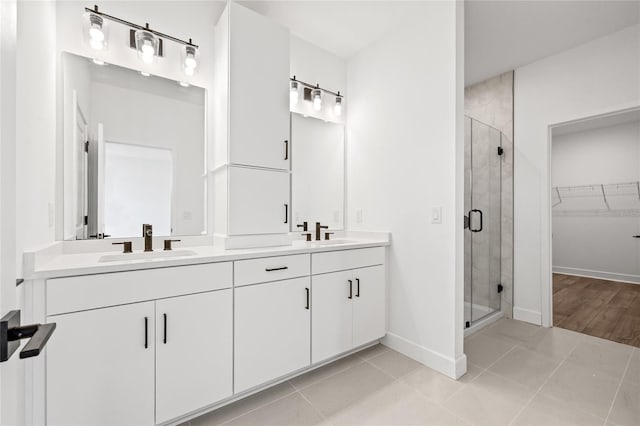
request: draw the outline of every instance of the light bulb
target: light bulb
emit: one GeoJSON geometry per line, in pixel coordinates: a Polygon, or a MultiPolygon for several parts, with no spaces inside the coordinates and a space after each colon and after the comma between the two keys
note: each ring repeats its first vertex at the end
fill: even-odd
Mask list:
{"type": "Polygon", "coordinates": [[[136,41],[136,47],[138,51],[139,58],[146,64],[150,64],[154,62],[158,51],[158,46],[159,42],[157,37],[149,31],[143,30],[138,30],[135,35],[136,41]]]}
{"type": "Polygon", "coordinates": [[[194,68],[185,67],[184,70],[185,74],[188,76],[192,76],[194,73],[194,68]]]}
{"type": "Polygon", "coordinates": [[[193,56],[187,56],[185,60],[185,67],[188,68],[195,69],[197,65],[197,62],[193,56]]]}
{"type": "Polygon", "coordinates": [[[89,34],[91,39],[96,41],[103,42],[105,38],[104,32],[102,31],[101,27],[96,24],[92,24],[92,26],[89,31],[89,34]]]}
{"type": "Polygon", "coordinates": [[[89,44],[92,49],[97,50],[102,50],[104,47],[104,42],[93,38],[92,37],[89,41],[89,44]]]}
{"type": "Polygon", "coordinates": [[[334,112],[336,116],[341,116],[342,112],[342,98],[341,96],[337,96],[336,98],[336,102],[334,106],[334,112]]]}
{"type": "Polygon", "coordinates": [[[321,90],[317,89],[314,89],[312,95],[313,102],[313,106],[316,111],[320,111],[322,107],[322,105],[321,90]]]}
{"type": "Polygon", "coordinates": [[[299,95],[298,82],[294,81],[292,81],[290,87],[290,104],[293,105],[297,105],[299,100],[299,95]]]}

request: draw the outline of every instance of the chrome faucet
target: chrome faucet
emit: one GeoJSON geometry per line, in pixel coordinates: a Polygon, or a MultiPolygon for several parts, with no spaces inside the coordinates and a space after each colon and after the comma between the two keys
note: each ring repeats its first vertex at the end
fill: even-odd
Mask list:
{"type": "Polygon", "coordinates": [[[320,225],[322,224],[320,222],[316,222],[315,231],[315,237],[316,241],[320,241],[321,239],[321,229],[328,229],[328,226],[324,225],[320,225]]]}
{"type": "Polygon", "coordinates": [[[153,251],[153,247],[152,246],[153,242],[152,239],[153,233],[151,224],[143,224],[144,249],[145,252],[149,252],[153,251]]]}

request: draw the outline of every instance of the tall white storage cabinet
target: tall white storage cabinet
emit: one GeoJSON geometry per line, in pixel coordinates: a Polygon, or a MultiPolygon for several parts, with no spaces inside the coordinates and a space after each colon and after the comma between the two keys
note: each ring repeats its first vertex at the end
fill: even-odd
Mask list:
{"type": "Polygon", "coordinates": [[[216,25],[216,62],[214,115],[215,119],[214,180],[216,203],[215,233],[220,236],[233,236],[287,233],[289,229],[290,157],[290,122],[288,89],[289,73],[289,30],[240,5],[230,2],[216,25]]]}

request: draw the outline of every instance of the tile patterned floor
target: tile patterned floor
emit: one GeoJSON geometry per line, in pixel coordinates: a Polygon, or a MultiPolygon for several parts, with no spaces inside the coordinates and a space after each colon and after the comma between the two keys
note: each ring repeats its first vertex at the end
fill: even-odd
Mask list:
{"type": "Polygon", "coordinates": [[[546,329],[516,321],[504,319],[466,339],[465,348],[469,362],[468,373],[459,381],[452,380],[386,347],[378,345],[191,421],[189,426],[238,425],[539,425],[565,425],[640,426],[640,349],[558,328],[546,329]]]}

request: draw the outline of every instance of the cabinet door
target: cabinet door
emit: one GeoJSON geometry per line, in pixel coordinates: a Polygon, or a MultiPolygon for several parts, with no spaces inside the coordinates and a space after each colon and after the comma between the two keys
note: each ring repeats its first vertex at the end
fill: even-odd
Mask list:
{"type": "Polygon", "coordinates": [[[156,304],[156,423],[162,423],[221,400],[232,394],[232,289],[158,300],[156,304]]]}
{"type": "Polygon", "coordinates": [[[146,302],[49,317],[47,321],[57,323],[56,331],[48,343],[46,354],[46,405],[47,425],[154,425],[154,302],[146,302]]]}
{"type": "Polygon", "coordinates": [[[380,338],[384,336],[386,332],[386,304],[385,271],[384,266],[376,266],[353,270],[354,288],[353,311],[353,348],[380,338]]]}
{"type": "Polygon", "coordinates": [[[307,309],[307,289],[310,289],[310,277],[301,278],[235,288],[235,360],[234,364],[235,376],[235,392],[238,393],[310,365],[310,309],[307,309]]]}
{"type": "Polygon", "coordinates": [[[236,167],[229,167],[229,224],[228,235],[237,235],[285,233],[289,231],[290,204],[289,197],[289,188],[290,178],[288,173],[283,172],[236,167]]]}
{"type": "Polygon", "coordinates": [[[352,276],[352,271],[345,271],[312,276],[312,363],[318,362],[352,349],[352,303],[355,292],[355,282],[350,283],[352,276]]]}
{"type": "Polygon", "coordinates": [[[230,163],[281,169],[288,169],[290,155],[286,152],[290,133],[289,122],[289,92],[288,88],[290,67],[289,62],[289,30],[257,13],[231,1],[230,26],[230,142],[230,163]]]}

